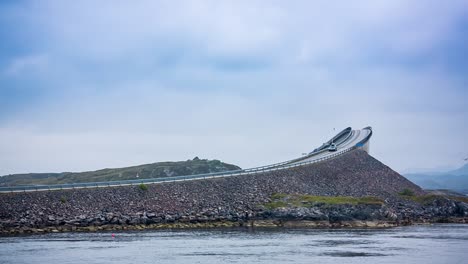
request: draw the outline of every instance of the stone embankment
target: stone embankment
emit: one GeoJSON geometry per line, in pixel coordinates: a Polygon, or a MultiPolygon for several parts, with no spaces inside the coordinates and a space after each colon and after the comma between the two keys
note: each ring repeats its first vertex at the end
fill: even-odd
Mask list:
{"type": "Polygon", "coordinates": [[[0,234],[39,232],[46,231],[65,231],[154,228],[228,226],[293,226],[298,225],[332,227],[337,226],[388,226],[420,222],[443,221],[464,221],[468,215],[468,207],[466,203],[445,197],[436,197],[422,203],[400,197],[397,193],[407,190],[416,196],[425,195],[424,191],[363,151],[356,150],[328,161],[295,168],[251,175],[181,182],[155,184],[144,186],[129,186],[105,188],[0,194],[0,234]],[[313,203],[306,206],[290,206],[271,208],[265,206],[275,194],[304,194],[322,196],[376,197],[384,201],[379,204],[333,204],[313,203]]]}

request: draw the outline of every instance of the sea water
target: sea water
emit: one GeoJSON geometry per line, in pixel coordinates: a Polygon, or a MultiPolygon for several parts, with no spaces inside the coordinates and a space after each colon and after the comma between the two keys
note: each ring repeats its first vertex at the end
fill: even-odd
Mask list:
{"type": "Polygon", "coordinates": [[[202,229],[85,233],[56,233],[37,235],[6,237],[0,237],[0,263],[114,263],[277,263],[425,263],[468,263],[468,225],[458,224],[436,224],[380,229],[288,229],[284,228],[256,229],[241,228],[233,229],[202,229]]]}

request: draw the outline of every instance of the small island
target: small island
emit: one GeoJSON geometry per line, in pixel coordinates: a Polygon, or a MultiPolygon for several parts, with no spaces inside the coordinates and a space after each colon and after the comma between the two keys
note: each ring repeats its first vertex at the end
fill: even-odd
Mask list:
{"type": "Polygon", "coordinates": [[[363,149],[356,149],[333,158],[312,164],[248,175],[148,184],[138,184],[130,186],[28,192],[0,193],[0,235],[52,232],[68,232],[112,230],[133,230],[171,228],[250,227],[304,227],[319,228],[364,227],[373,228],[432,223],[468,223],[468,201],[466,197],[450,193],[425,191],[371,156],[363,149]]]}

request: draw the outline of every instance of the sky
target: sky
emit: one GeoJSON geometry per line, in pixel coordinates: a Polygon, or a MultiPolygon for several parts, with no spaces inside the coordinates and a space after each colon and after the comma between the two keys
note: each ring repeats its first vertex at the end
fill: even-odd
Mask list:
{"type": "Polygon", "coordinates": [[[331,1],[172,1],[6,1],[0,1],[0,175],[31,172],[83,171],[164,161],[186,160],[196,157],[222,160],[245,168],[269,164],[294,158],[319,146],[336,132],[349,126],[356,128],[373,126],[370,154],[399,172],[427,169],[452,168],[463,165],[468,152],[468,1],[399,0],[331,1]]]}

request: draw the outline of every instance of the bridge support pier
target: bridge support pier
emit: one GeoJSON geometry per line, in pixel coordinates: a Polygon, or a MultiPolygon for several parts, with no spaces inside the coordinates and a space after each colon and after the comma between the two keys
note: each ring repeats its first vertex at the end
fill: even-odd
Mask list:
{"type": "Polygon", "coordinates": [[[370,140],[368,140],[362,147],[363,150],[366,151],[369,155],[370,147],[370,140]]]}

